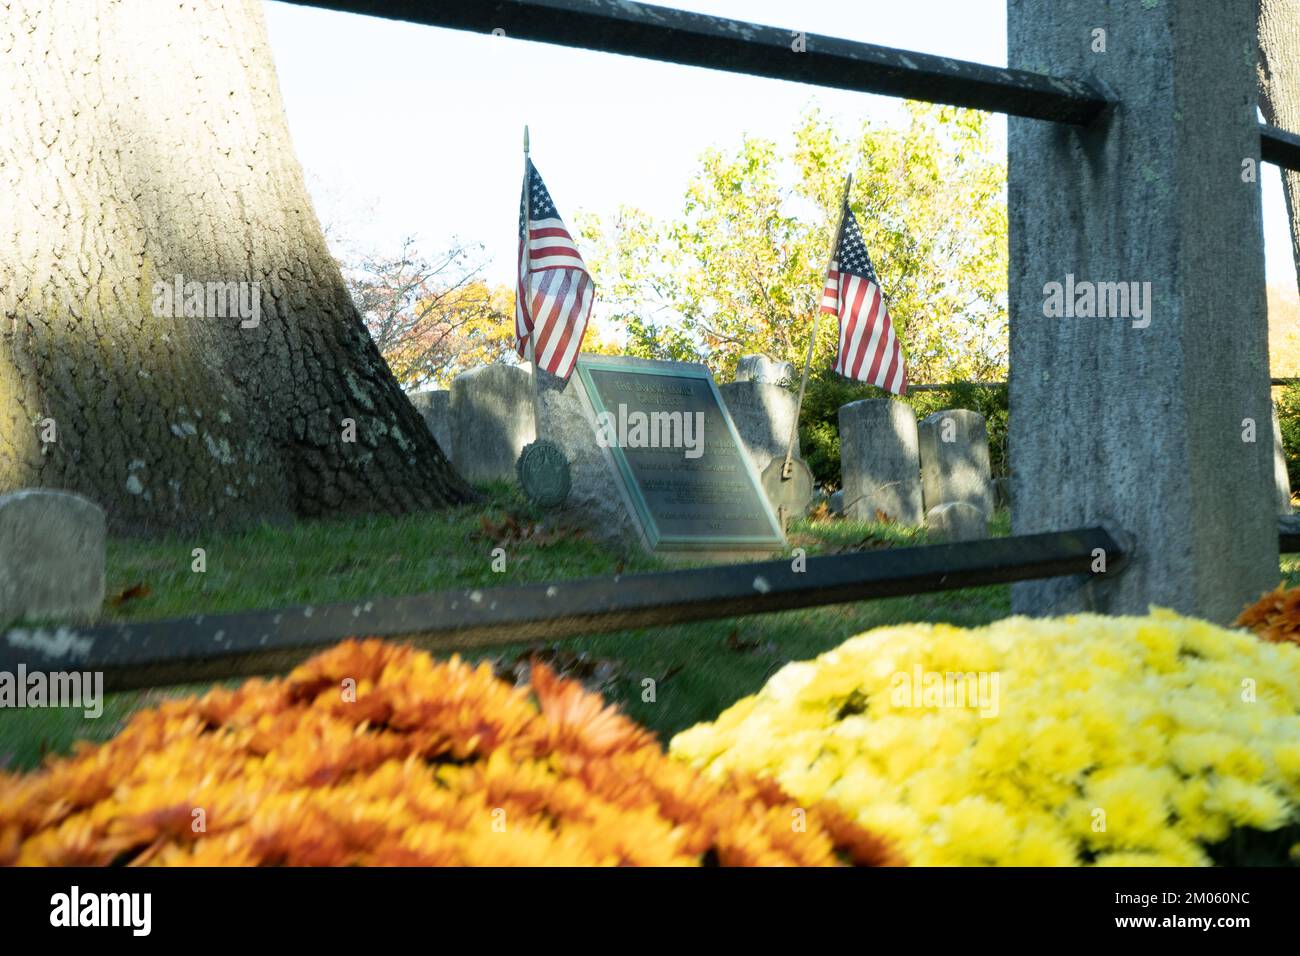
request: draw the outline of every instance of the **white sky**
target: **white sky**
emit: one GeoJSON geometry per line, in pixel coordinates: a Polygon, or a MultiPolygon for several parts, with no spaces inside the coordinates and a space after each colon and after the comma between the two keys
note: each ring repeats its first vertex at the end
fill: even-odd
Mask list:
{"type": "MultiPolygon", "coordinates": [[[[624,202],[661,217],[677,215],[699,153],[714,145],[732,148],[747,134],[787,142],[798,117],[813,102],[853,131],[862,119],[887,120],[899,116],[898,100],[517,40],[269,2],[265,3],[270,37],[293,140],[320,216],[360,245],[393,252],[405,235],[415,235],[431,253],[455,238],[486,243],[492,281],[513,282],[523,124],[531,126],[532,155],[563,217],[572,225],[579,209],[608,215],[624,202]],[[550,90],[568,90],[569,95],[544,97],[532,92],[540,75],[550,90]]],[[[1005,65],[1005,0],[659,0],[680,8],[999,65],[1005,65]]],[[[1268,280],[1294,293],[1296,284],[1278,170],[1266,164],[1262,176],[1268,280]]],[[[1005,143],[1005,120],[996,118],[995,133],[1005,143]]]]}

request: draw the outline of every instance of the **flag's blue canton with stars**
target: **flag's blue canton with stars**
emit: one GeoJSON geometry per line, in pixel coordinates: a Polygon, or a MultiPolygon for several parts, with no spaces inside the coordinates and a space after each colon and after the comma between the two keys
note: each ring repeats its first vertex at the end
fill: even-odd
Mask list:
{"type": "Polygon", "coordinates": [[[905,395],[907,386],[905,363],[880,286],[855,217],[846,202],[840,241],[828,270],[821,311],[837,315],[839,320],[839,340],[834,369],[841,375],[874,384],[896,394],[905,395]]]}
{"type": "Polygon", "coordinates": [[[533,336],[534,359],[540,367],[567,380],[576,363],[594,300],[594,283],[536,168],[528,161],[520,205],[518,277],[516,300],[516,348],[521,357],[525,355],[528,337],[533,336]]]}

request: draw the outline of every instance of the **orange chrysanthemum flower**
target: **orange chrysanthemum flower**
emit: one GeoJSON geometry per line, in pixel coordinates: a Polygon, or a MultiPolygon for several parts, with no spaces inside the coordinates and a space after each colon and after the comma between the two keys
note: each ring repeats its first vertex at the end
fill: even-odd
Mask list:
{"type": "Polygon", "coordinates": [[[1286,642],[1300,644],[1300,588],[1287,589],[1282,583],[1277,588],[1262,595],[1260,599],[1243,610],[1235,622],[1236,626],[1248,628],[1266,641],[1282,643],[1286,642]]]}
{"type": "Polygon", "coordinates": [[[29,775],[0,775],[0,865],[700,865],[773,865],[896,864],[891,846],[829,805],[802,807],[770,781],[739,774],[712,779],[664,756],[653,736],[595,695],[536,663],[529,687],[515,687],[494,677],[488,665],[439,661],[408,647],[371,640],[346,642],[311,659],[281,680],[257,680],[138,712],[115,738],[99,746],[85,746],[29,775]]]}

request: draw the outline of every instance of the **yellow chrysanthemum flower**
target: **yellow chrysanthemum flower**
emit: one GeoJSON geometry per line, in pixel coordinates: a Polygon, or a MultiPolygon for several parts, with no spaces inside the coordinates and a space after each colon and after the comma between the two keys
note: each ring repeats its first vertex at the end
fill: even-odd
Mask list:
{"type": "Polygon", "coordinates": [[[817,660],[790,665],[757,694],[737,704],[715,722],[691,728],[672,740],[670,754],[712,774],[731,769],[769,774],[797,796],[814,795],[839,803],[863,824],[892,837],[912,863],[938,865],[1203,865],[1237,827],[1274,832],[1300,817],[1300,645],[1272,642],[1161,610],[1142,617],[1079,615],[1053,620],[1010,618],[976,630],[925,624],[883,628],[857,636],[817,660]]]}

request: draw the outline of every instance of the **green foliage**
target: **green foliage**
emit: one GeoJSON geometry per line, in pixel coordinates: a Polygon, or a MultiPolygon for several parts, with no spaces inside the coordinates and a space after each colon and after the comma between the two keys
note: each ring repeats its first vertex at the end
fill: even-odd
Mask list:
{"type": "MultiPolygon", "coordinates": [[[[844,379],[828,368],[811,375],[800,418],[800,439],[802,455],[819,484],[837,489],[841,483],[838,411],[841,405],[862,399],[888,397],[888,393],[877,387],[844,379]]],[[[996,477],[1007,474],[1007,388],[958,383],[939,390],[912,392],[903,400],[914,409],[918,421],[934,412],[946,409],[963,408],[980,412],[985,418],[988,430],[992,472],[996,477]]]]}
{"type": "MultiPolygon", "coordinates": [[[[631,355],[705,361],[720,378],[729,378],[742,354],[760,353],[801,366],[818,305],[846,173],[855,173],[850,199],[905,348],[911,381],[1003,379],[1006,369],[1006,246],[1005,166],[992,139],[987,115],[953,108],[908,103],[908,121],[901,126],[864,124],[855,135],[845,137],[813,110],[793,132],[793,147],[783,154],[770,140],[746,139],[732,150],[708,150],[687,190],[680,218],[658,223],[639,210],[623,207],[613,219],[578,218],[589,263],[613,321],[624,325],[631,355]]],[[[820,323],[815,366],[829,366],[836,339],[833,321],[820,323]]]]}
{"type": "Polygon", "coordinates": [[[1276,402],[1284,451],[1291,488],[1300,490],[1300,383],[1293,383],[1283,387],[1276,402]]]}

